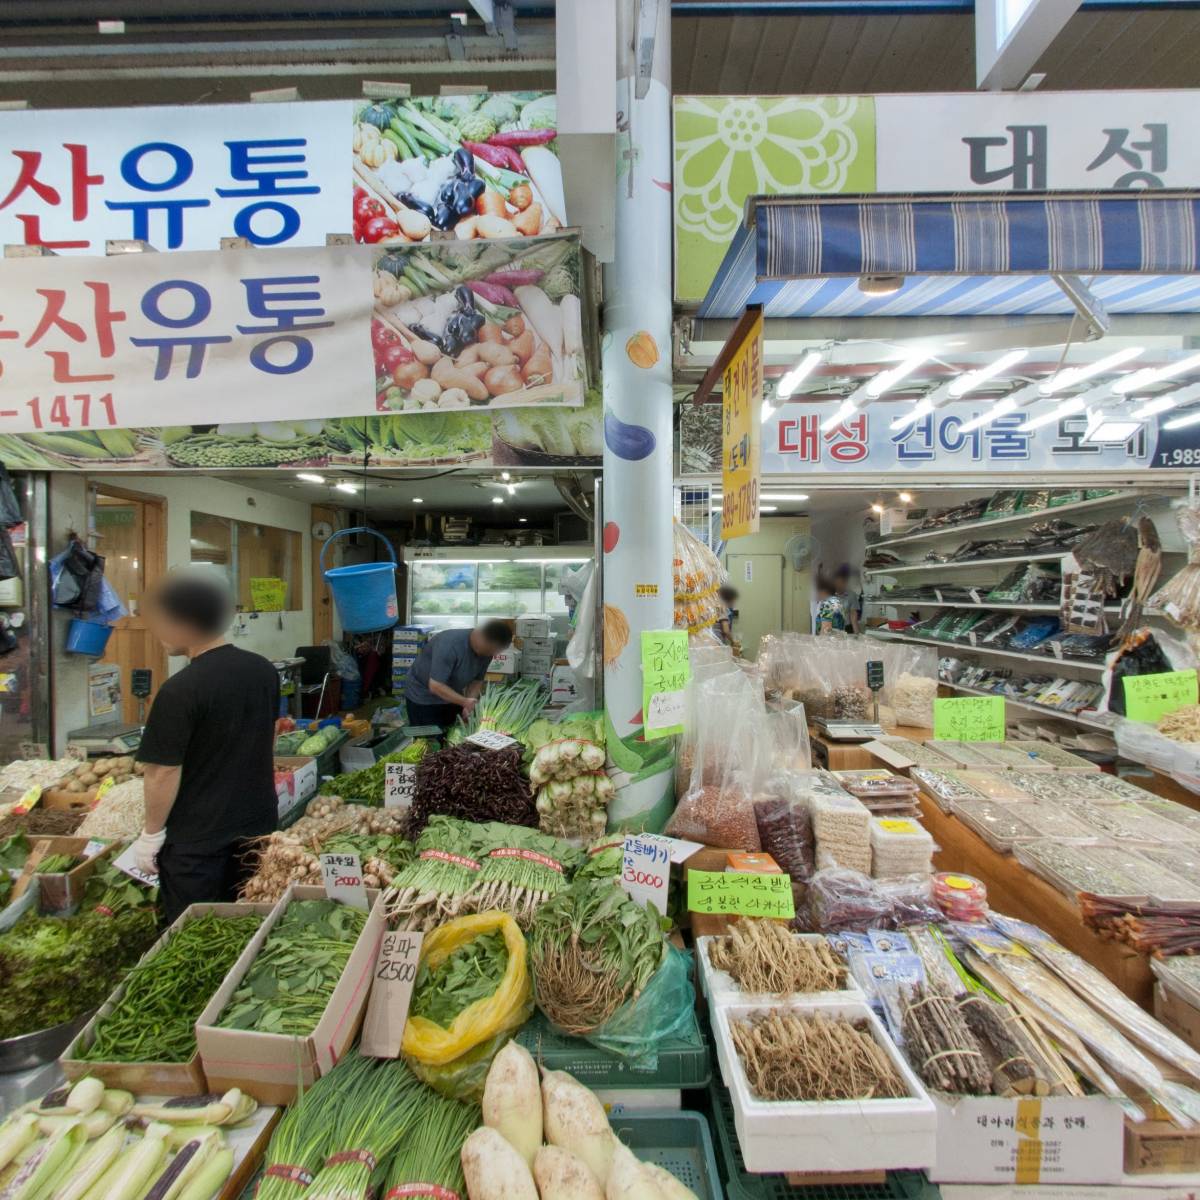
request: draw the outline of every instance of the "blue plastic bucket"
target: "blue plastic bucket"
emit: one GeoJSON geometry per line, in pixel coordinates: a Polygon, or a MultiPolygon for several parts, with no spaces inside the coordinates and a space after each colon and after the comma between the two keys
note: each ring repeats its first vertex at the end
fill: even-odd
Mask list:
{"type": "Polygon", "coordinates": [[[395,580],[397,561],[391,545],[383,535],[366,527],[354,527],[337,532],[324,543],[320,556],[322,572],[329,585],[344,631],[352,633],[376,632],[393,627],[398,622],[399,614],[395,580]],[[325,555],[330,545],[338,538],[356,533],[367,533],[380,539],[387,548],[391,562],[325,568],[325,555]]]}
{"type": "Polygon", "coordinates": [[[113,627],[109,625],[73,618],[69,623],[65,648],[67,652],[99,657],[104,654],[113,627]]]}

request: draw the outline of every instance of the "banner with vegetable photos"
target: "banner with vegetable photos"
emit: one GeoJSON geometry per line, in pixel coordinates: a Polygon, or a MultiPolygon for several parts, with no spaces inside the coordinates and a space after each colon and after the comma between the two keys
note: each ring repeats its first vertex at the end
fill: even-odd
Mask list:
{"type": "Polygon", "coordinates": [[[555,146],[557,121],[555,95],[543,91],[379,100],[355,105],[353,135],[354,172],[353,229],[357,242],[393,244],[427,240],[435,233],[452,231],[459,240],[507,238],[548,234],[567,225],[561,169],[555,146]]]}
{"type": "Polygon", "coordinates": [[[111,431],[68,430],[53,434],[0,435],[0,461],[13,470],[161,471],[175,469],[297,469],[341,467],[390,469],[442,467],[600,467],[602,455],[603,412],[598,391],[592,390],[581,407],[552,406],[501,410],[450,411],[218,425],[151,426],[111,431]]]}
{"type": "Polygon", "coordinates": [[[0,112],[0,242],[45,246],[64,256],[102,256],[108,240],[141,239],[160,251],[215,250],[223,237],[245,238],[256,247],[324,246],[327,235],[354,232],[361,242],[398,242],[428,238],[433,230],[453,228],[459,237],[531,236],[567,225],[560,168],[555,149],[556,109],[552,93],[525,93],[387,100],[109,108],[98,121],[92,111],[53,110],[0,112]]]}

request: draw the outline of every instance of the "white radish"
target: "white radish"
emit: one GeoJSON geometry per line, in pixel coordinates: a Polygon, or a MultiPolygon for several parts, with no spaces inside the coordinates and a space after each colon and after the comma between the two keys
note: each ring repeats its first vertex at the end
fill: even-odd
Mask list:
{"type": "Polygon", "coordinates": [[[611,1167],[606,1186],[606,1200],[666,1200],[666,1196],[655,1179],[627,1147],[613,1138],[614,1143],[611,1167]]]}
{"type": "Polygon", "coordinates": [[[530,179],[545,206],[561,225],[566,225],[566,207],[562,179],[562,169],[560,161],[554,153],[543,146],[527,146],[521,152],[530,179]]]}
{"type": "Polygon", "coordinates": [[[580,299],[572,294],[565,294],[560,301],[559,306],[563,321],[564,350],[565,354],[576,354],[582,352],[582,327],[580,299]]]}
{"type": "Polygon", "coordinates": [[[487,1126],[480,1126],[465,1140],[461,1152],[461,1159],[469,1200],[538,1200],[538,1194],[529,1166],[521,1155],[498,1131],[487,1126]]]}
{"type": "MultiPolygon", "coordinates": [[[[559,309],[549,298],[542,288],[532,285],[523,285],[515,288],[514,293],[525,315],[532,324],[539,337],[543,340],[554,357],[561,358],[563,350],[563,317],[559,309]]],[[[558,755],[562,756],[562,751],[560,746],[558,755]]]]}
{"type": "Polygon", "coordinates": [[[542,1142],[542,1105],[537,1066],[529,1052],[514,1041],[509,1041],[494,1058],[487,1075],[482,1101],[482,1122],[499,1132],[531,1166],[542,1142]]]}
{"type": "Polygon", "coordinates": [[[604,1193],[592,1172],[584,1162],[568,1150],[557,1146],[543,1146],[537,1152],[533,1165],[533,1174],[541,1200],[603,1200],[604,1193]]]}
{"type": "Polygon", "coordinates": [[[658,1185],[667,1200],[698,1200],[695,1193],[678,1179],[670,1172],[656,1163],[648,1162],[643,1162],[642,1167],[658,1185]]]}
{"type": "Polygon", "coordinates": [[[606,1185],[612,1160],[614,1141],[603,1106],[595,1095],[566,1072],[549,1071],[543,1073],[542,1090],[544,1135],[550,1144],[566,1148],[583,1160],[602,1187],[606,1185]]]}

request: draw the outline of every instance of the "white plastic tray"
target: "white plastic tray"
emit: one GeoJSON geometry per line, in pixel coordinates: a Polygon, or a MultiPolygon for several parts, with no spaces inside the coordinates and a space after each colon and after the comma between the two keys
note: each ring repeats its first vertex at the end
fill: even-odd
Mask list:
{"type": "Polygon", "coordinates": [[[768,1102],[753,1096],[732,1041],[730,1021],[762,1010],[764,1005],[742,1004],[721,1007],[714,1012],[714,1029],[718,1058],[733,1104],[736,1130],[747,1170],[754,1172],[838,1172],[887,1169],[927,1169],[935,1163],[937,1117],[932,1100],[865,1002],[851,1000],[804,1007],[800,1011],[865,1021],[901,1076],[910,1093],[908,1098],[861,1101],[768,1102]]]}
{"type": "MultiPolygon", "coordinates": [[[[701,988],[712,1010],[732,1004],[749,1004],[759,1007],[770,1006],[782,1003],[799,1006],[815,1003],[836,1003],[847,1000],[865,1002],[864,995],[847,971],[846,985],[841,990],[807,993],[800,992],[783,995],[749,993],[742,991],[727,972],[714,968],[709,959],[709,947],[713,940],[713,936],[703,936],[696,939],[701,988]]],[[[797,939],[810,941],[825,940],[822,934],[793,934],[797,939]]]]}

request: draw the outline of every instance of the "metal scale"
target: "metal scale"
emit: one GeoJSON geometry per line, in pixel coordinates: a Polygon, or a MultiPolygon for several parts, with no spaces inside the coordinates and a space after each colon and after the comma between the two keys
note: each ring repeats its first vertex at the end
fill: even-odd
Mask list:
{"type": "Polygon", "coordinates": [[[134,753],[140,745],[145,719],[145,702],[152,690],[152,672],[148,669],[131,669],[131,694],[139,700],[139,723],[132,724],[109,722],[86,727],[68,732],[67,741],[85,750],[90,755],[128,755],[134,753]]]}
{"type": "Polygon", "coordinates": [[[873,722],[817,718],[815,723],[825,738],[835,742],[864,742],[885,736],[885,731],[879,723],[879,692],[884,685],[884,664],[879,659],[866,662],[866,683],[873,696],[873,722]]]}

